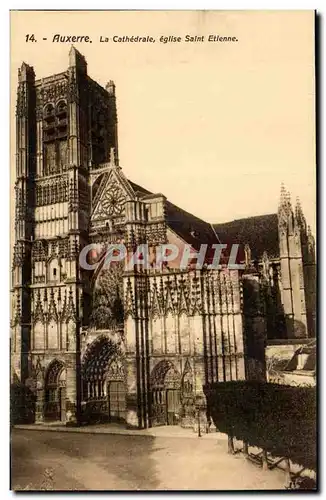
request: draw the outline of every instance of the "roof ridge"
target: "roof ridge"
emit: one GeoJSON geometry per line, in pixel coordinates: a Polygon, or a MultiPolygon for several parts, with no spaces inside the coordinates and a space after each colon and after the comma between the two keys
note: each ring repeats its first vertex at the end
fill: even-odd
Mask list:
{"type": "Polygon", "coordinates": [[[278,216],[277,212],[273,212],[273,213],[264,214],[254,215],[246,217],[242,217],[237,219],[234,219],[222,222],[214,222],[213,224],[214,226],[221,225],[230,224],[234,222],[238,222],[246,220],[264,217],[275,216],[277,217],[278,216]]]}
{"type": "Polygon", "coordinates": [[[206,224],[210,225],[212,224],[208,222],[195,215],[190,212],[189,212],[182,208],[177,205],[176,205],[169,200],[167,198],[167,202],[173,207],[176,208],[186,214],[192,217],[198,221],[200,221],[206,224]]]}

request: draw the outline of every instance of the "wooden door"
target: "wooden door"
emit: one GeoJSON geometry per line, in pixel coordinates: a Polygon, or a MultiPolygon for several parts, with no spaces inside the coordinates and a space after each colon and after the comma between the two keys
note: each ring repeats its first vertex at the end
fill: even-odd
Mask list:
{"type": "Polygon", "coordinates": [[[54,387],[46,389],[45,396],[45,420],[50,421],[55,421],[60,420],[60,405],[58,397],[59,397],[58,393],[58,389],[54,387]]]}
{"type": "Polygon", "coordinates": [[[118,421],[125,420],[126,405],[125,394],[125,387],[123,382],[119,381],[110,381],[108,388],[108,392],[109,412],[110,420],[114,421],[118,421]]]}
{"type": "Polygon", "coordinates": [[[176,389],[168,389],[166,392],[166,400],[167,420],[167,424],[170,425],[178,425],[180,406],[180,391],[176,389]]]}

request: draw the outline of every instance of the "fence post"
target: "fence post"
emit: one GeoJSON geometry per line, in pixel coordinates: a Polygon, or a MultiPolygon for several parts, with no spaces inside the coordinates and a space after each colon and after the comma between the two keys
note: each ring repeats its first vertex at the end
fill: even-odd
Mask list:
{"type": "Polygon", "coordinates": [[[229,433],[228,436],[228,453],[230,454],[234,454],[235,452],[234,446],[233,433],[229,433]]]}
{"type": "Polygon", "coordinates": [[[243,444],[243,453],[245,456],[245,458],[248,458],[249,453],[248,450],[248,442],[244,441],[243,444]]]}
{"type": "Polygon", "coordinates": [[[285,470],[286,480],[286,484],[290,484],[291,480],[291,473],[290,460],[289,458],[285,458],[285,470]]]}
{"type": "Polygon", "coordinates": [[[265,449],[264,449],[263,448],[262,455],[262,466],[263,470],[268,470],[267,452],[265,449]]]}
{"type": "Polygon", "coordinates": [[[198,436],[199,437],[201,437],[201,411],[202,413],[205,408],[206,404],[205,396],[200,394],[199,393],[196,397],[195,401],[195,405],[197,413],[198,436]]]}

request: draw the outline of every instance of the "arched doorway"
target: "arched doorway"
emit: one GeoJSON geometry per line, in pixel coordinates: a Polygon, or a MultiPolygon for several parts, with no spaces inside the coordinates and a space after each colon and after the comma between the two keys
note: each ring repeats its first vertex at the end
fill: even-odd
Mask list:
{"type": "Polygon", "coordinates": [[[110,421],[121,421],[125,420],[126,414],[126,402],[125,379],[125,375],[124,368],[122,363],[120,359],[115,359],[110,364],[106,378],[107,388],[107,393],[109,409],[109,413],[110,421]]]}
{"type": "Polygon", "coordinates": [[[90,345],[85,354],[82,367],[83,385],[83,395],[85,419],[90,422],[102,422],[123,421],[125,418],[126,402],[126,393],[125,372],[120,350],[114,343],[105,336],[101,336],[90,345]]]}
{"type": "Polygon", "coordinates": [[[175,425],[179,423],[180,401],[180,388],[181,386],[180,375],[170,360],[163,360],[154,367],[151,378],[152,426],[163,425],[175,425]]]}
{"type": "Polygon", "coordinates": [[[66,419],[66,372],[64,364],[62,361],[54,360],[50,365],[47,371],[45,381],[45,396],[44,419],[48,421],[60,421],[64,422],[66,419]]]}

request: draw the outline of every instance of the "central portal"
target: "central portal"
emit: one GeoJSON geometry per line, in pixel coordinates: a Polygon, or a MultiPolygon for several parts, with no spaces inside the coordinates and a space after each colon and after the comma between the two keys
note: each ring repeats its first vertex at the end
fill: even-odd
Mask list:
{"type": "Polygon", "coordinates": [[[126,389],[125,372],[121,352],[113,342],[105,336],[102,336],[97,339],[88,347],[83,360],[83,406],[84,418],[88,423],[103,422],[120,422],[125,420],[126,414],[126,389]]]}

